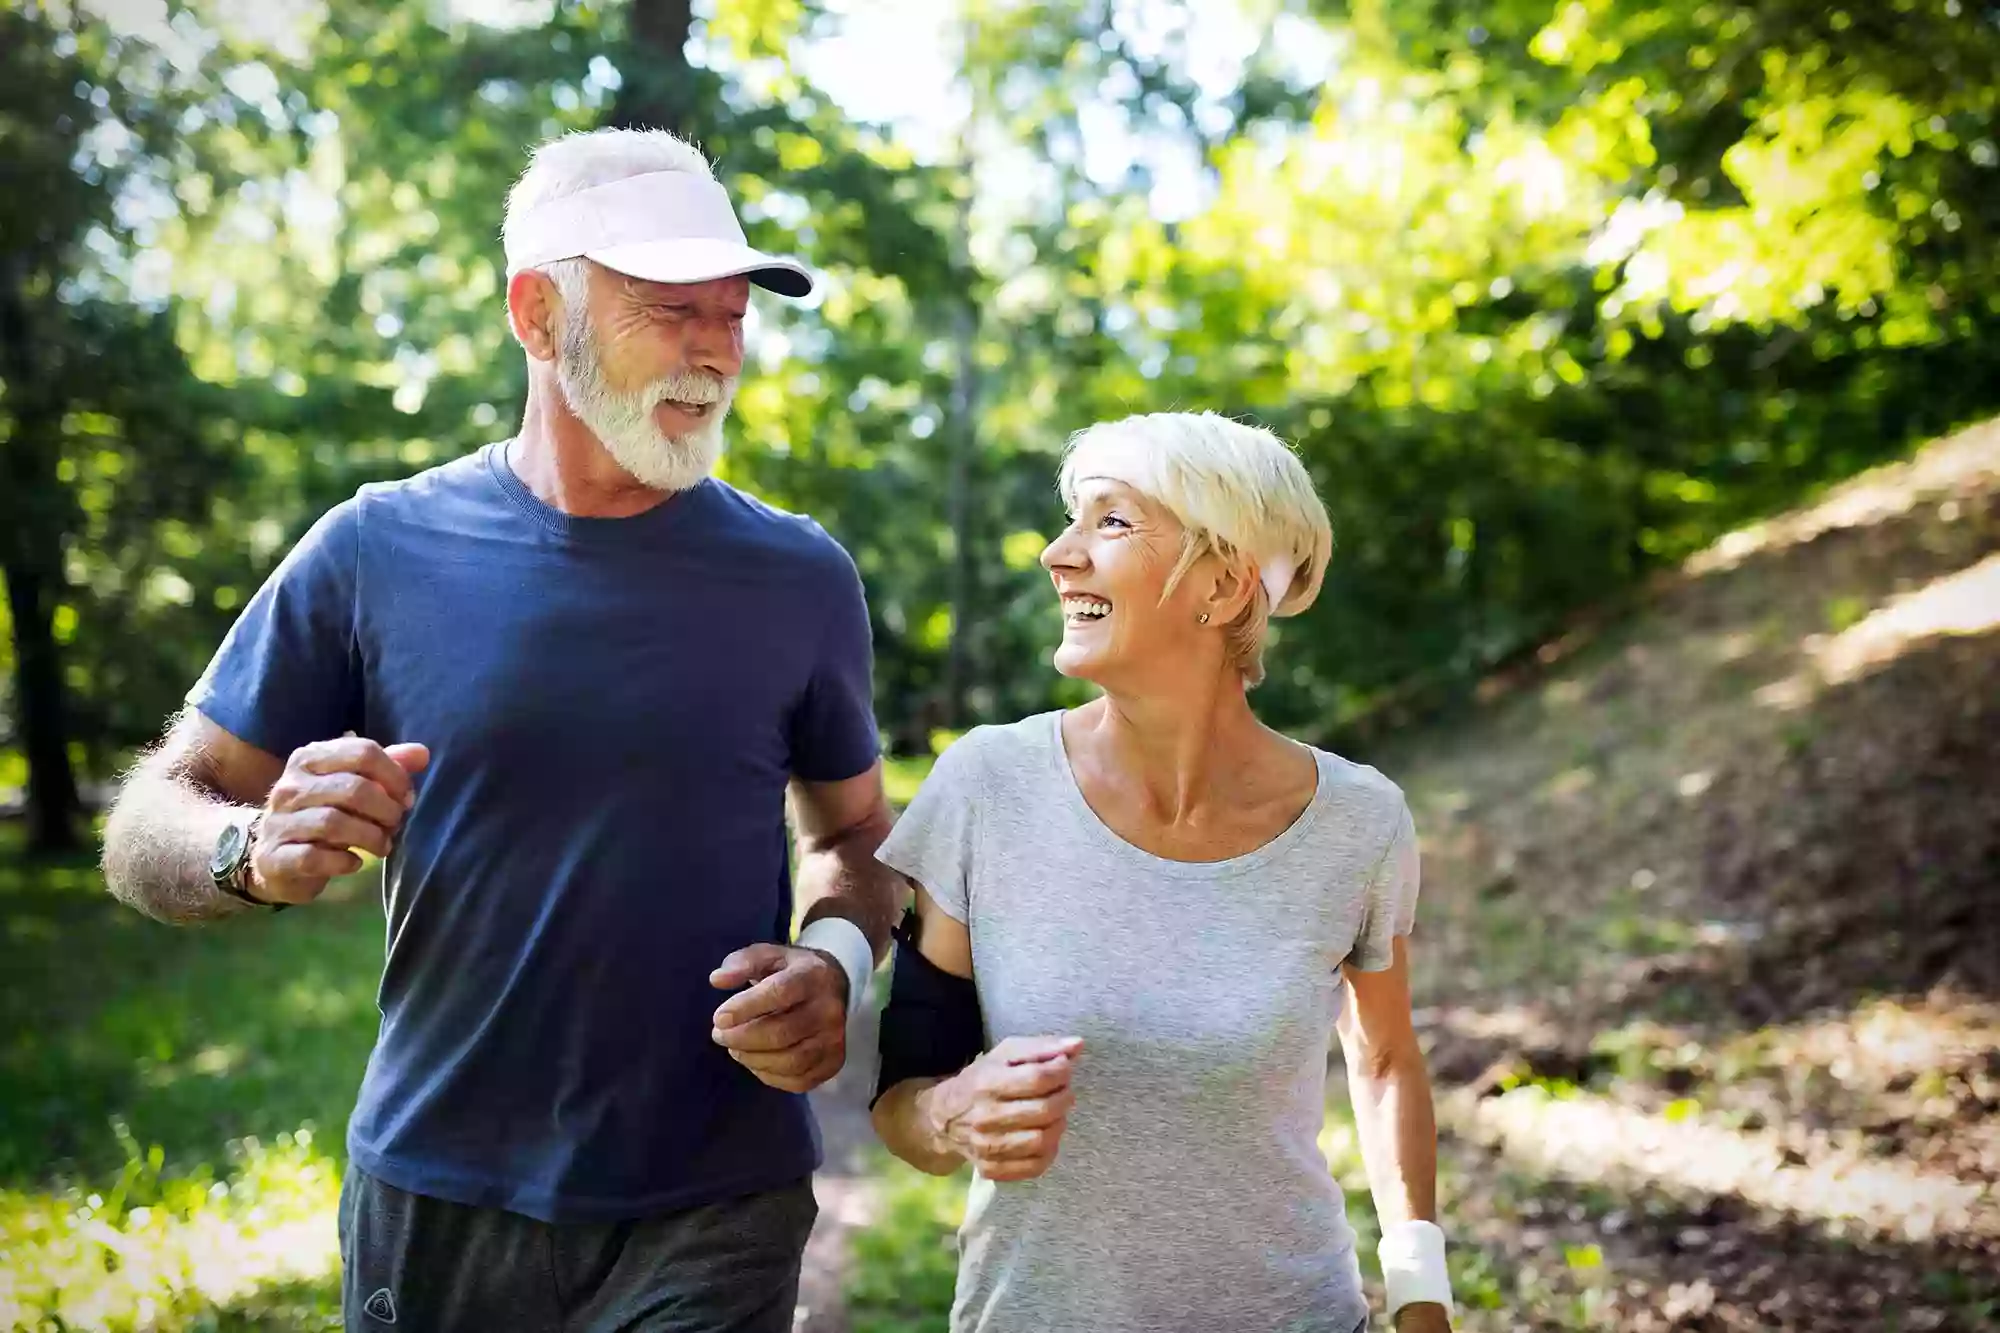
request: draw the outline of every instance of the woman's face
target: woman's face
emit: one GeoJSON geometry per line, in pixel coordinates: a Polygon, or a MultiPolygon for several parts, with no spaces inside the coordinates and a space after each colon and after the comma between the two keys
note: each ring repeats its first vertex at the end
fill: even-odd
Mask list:
{"type": "Polygon", "coordinates": [[[1130,669],[1173,659],[1172,654],[1184,653],[1198,633],[1194,571],[1177,586],[1174,596],[1162,604],[1162,593],[1182,550],[1183,528],[1170,512],[1122,482],[1102,477],[1085,477],[1078,483],[1071,523],[1041,554],[1063,606],[1063,636],[1053,663],[1064,675],[1101,683],[1130,669]]]}

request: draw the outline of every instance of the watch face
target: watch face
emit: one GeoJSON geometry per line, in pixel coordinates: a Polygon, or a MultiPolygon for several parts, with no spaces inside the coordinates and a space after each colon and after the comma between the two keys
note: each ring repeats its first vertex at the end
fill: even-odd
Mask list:
{"type": "Polygon", "coordinates": [[[227,875],[233,868],[242,850],[244,843],[244,832],[241,824],[231,823],[220,835],[210,865],[211,875],[218,877],[227,875]]]}

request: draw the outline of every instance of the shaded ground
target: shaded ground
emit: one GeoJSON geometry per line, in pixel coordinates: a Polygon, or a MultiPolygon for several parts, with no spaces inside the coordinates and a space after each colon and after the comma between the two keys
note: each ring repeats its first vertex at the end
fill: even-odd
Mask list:
{"type": "Polygon", "coordinates": [[[2000,732],[2000,430],[1990,425],[1934,446],[1913,463],[1858,478],[1808,510],[1725,541],[1659,589],[1643,616],[1563,645],[1536,669],[1494,684],[1481,713],[1372,760],[1406,784],[1426,838],[1419,986],[1458,1184],[1456,1211],[1500,1267],[1516,1271],[1519,1326],[1639,1329],[1981,1328],[2000,1308],[2000,732]]]}

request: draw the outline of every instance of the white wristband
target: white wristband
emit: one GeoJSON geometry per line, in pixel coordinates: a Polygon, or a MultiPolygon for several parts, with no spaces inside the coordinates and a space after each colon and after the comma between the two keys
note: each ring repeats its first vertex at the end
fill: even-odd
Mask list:
{"type": "Polygon", "coordinates": [[[795,940],[796,947],[821,950],[830,954],[839,962],[848,979],[847,1012],[850,1018],[858,1011],[865,1000],[874,969],[874,952],[865,934],[849,920],[835,916],[822,916],[807,925],[795,940]]]}
{"type": "Polygon", "coordinates": [[[1436,1303],[1443,1306],[1448,1316],[1455,1312],[1445,1258],[1445,1237],[1441,1229],[1432,1222],[1413,1220],[1389,1228],[1383,1235],[1378,1252],[1387,1292],[1388,1313],[1392,1320],[1403,1306],[1416,1303],[1436,1303]]]}

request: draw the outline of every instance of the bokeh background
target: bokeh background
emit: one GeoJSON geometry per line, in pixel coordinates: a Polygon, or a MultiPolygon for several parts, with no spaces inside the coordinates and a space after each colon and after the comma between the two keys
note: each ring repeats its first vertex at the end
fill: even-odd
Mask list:
{"type": "MultiPolygon", "coordinates": [[[[854,553],[872,598],[879,717],[899,800],[963,729],[1086,697],[1048,668],[1058,614],[1034,556],[1062,521],[1052,473],[1069,431],[1133,411],[1204,407],[1263,422],[1296,444],[1333,511],[1337,558],[1318,607],[1282,626],[1256,707],[1273,725],[1382,767],[1412,794],[1427,861],[1417,1015],[1438,1077],[1455,1270],[1468,1329],[1983,1329],[2000,1315],[2000,426],[2000,7],[1982,0],[615,0],[0,1],[0,1178],[0,1324],[29,1330],[335,1328],[332,1216],[345,1118],[373,1032],[383,924],[369,871],[309,913],[174,931],[110,904],[94,867],[96,819],[123,766],[160,728],[258,582],[313,519],[365,481],[407,475],[511,433],[525,381],[504,323],[500,204],[535,141],[604,123],[675,127],[710,152],[757,244],[803,256],[829,279],[804,306],[759,296],[724,475],[820,520],[854,553]]],[[[801,1320],[815,1330],[942,1328],[962,1180],[923,1181],[868,1150],[860,1070],[822,1094],[832,1148],[801,1320]]],[[[1325,1144],[1364,1237],[1374,1227],[1335,1070],[1325,1144]]]]}

